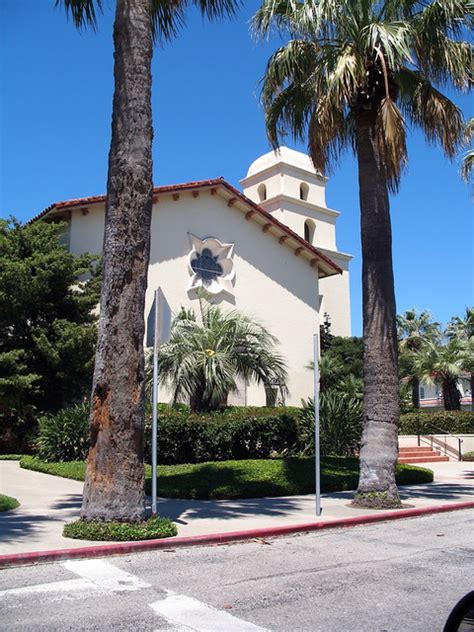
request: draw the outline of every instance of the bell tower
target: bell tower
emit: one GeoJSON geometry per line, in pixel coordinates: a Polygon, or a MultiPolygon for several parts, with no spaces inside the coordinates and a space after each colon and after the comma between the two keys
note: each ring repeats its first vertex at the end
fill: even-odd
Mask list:
{"type": "Polygon", "coordinates": [[[338,211],[328,208],[326,204],[326,187],[328,179],[316,171],[309,156],[301,152],[283,146],[258,158],[250,165],[246,177],[240,181],[245,195],[316,248],[326,254],[343,269],[343,274],[320,280],[320,316],[327,312],[331,319],[331,332],[335,335],[350,336],[349,276],[348,266],[352,256],[338,251],[336,241],[336,220],[341,215],[338,211]]]}

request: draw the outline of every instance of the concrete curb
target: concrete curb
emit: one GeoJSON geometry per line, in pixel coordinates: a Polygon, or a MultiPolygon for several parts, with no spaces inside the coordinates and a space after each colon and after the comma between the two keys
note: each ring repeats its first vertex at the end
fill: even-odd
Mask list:
{"type": "Polygon", "coordinates": [[[244,531],[226,532],[218,534],[209,534],[197,536],[178,537],[143,541],[97,545],[75,548],[0,555],[0,568],[49,562],[53,562],[68,559],[78,559],[122,555],[130,553],[190,546],[216,545],[259,538],[267,538],[288,535],[332,528],[350,527],[380,522],[473,508],[474,501],[459,502],[429,507],[386,511],[382,511],[372,514],[342,518],[329,521],[322,521],[293,525],[253,529],[244,531]]]}

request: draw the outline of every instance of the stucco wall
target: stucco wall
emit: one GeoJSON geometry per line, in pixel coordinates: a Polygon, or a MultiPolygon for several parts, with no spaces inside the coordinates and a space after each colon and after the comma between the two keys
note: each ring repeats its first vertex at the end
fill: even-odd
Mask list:
{"type": "MultiPolygon", "coordinates": [[[[312,358],[312,335],[318,331],[319,323],[318,311],[319,297],[317,270],[301,257],[295,257],[291,249],[270,234],[263,233],[259,225],[245,219],[245,215],[237,209],[228,207],[224,199],[205,190],[195,199],[190,192],[181,193],[175,202],[171,196],[160,196],[159,202],[153,206],[151,254],[146,303],[146,318],[151,308],[153,291],[157,286],[161,287],[172,309],[177,310],[181,305],[198,309],[198,301],[186,292],[190,279],[186,260],[190,251],[189,232],[200,238],[212,236],[223,242],[235,242],[235,273],[234,298],[220,302],[223,308],[237,308],[246,314],[257,318],[280,340],[282,353],[288,364],[290,396],[287,404],[299,405],[301,398],[310,395],[312,390],[312,374],[305,367],[312,358]]],[[[91,207],[88,215],[84,216],[79,209],[73,210],[71,226],[71,250],[76,253],[87,251],[101,252],[103,236],[104,208],[91,207]]],[[[264,389],[250,384],[247,390],[248,404],[265,405],[264,389]]]]}
{"type": "Polygon", "coordinates": [[[331,334],[338,336],[351,336],[350,301],[350,290],[348,266],[349,262],[345,256],[338,256],[338,253],[324,250],[325,254],[332,258],[335,263],[343,270],[343,274],[319,279],[319,290],[322,297],[319,310],[322,318],[325,311],[330,315],[331,323],[331,334]]]}

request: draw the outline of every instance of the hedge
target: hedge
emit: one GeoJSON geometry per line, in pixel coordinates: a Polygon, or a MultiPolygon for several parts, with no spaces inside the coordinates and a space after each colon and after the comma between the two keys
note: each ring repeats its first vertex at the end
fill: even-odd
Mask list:
{"type": "MultiPolygon", "coordinates": [[[[158,424],[158,460],[164,464],[191,463],[214,461],[269,458],[278,454],[291,452],[297,442],[298,434],[298,417],[301,413],[300,409],[279,407],[273,408],[241,407],[243,408],[231,408],[209,414],[190,414],[185,411],[177,411],[170,409],[160,409],[158,424]]],[[[145,461],[151,461],[150,429],[151,422],[148,418],[146,428],[145,461]]]]}
{"type": "Polygon", "coordinates": [[[400,434],[404,435],[421,434],[437,434],[441,431],[452,433],[469,434],[474,434],[474,411],[448,411],[426,412],[419,411],[401,415],[400,434]]]}

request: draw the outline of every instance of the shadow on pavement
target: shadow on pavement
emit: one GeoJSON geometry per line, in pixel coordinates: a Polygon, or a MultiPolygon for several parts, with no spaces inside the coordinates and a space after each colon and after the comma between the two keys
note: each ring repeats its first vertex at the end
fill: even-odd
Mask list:
{"type": "Polygon", "coordinates": [[[159,515],[169,518],[179,524],[187,524],[191,520],[217,518],[223,520],[249,516],[276,516],[287,515],[292,512],[301,510],[301,500],[297,501],[290,498],[267,498],[265,499],[254,499],[211,501],[167,499],[159,499],[158,508],[159,515]],[[185,513],[186,519],[181,518],[185,513]]]}
{"type": "Polygon", "coordinates": [[[474,487],[470,484],[433,482],[435,483],[418,486],[402,487],[400,490],[402,498],[407,499],[417,498],[422,499],[434,499],[455,501],[459,501],[467,496],[473,496],[474,487]]]}
{"type": "Polygon", "coordinates": [[[22,541],[40,533],[46,525],[56,522],[60,523],[74,519],[78,514],[82,501],[82,494],[69,494],[58,500],[53,504],[46,508],[44,513],[23,513],[21,504],[16,510],[0,513],[0,551],[2,543],[12,543],[22,541]]]}

